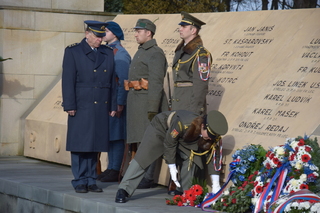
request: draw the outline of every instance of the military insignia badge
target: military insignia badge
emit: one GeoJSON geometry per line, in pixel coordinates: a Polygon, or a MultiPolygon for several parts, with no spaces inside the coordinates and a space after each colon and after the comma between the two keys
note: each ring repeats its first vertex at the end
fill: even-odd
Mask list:
{"type": "Polygon", "coordinates": [[[208,63],[200,63],[199,56],[198,58],[198,69],[200,77],[201,80],[206,81],[209,79],[210,73],[210,57],[208,57],[208,63]]]}
{"type": "Polygon", "coordinates": [[[175,129],[173,129],[171,133],[170,133],[172,138],[176,138],[178,135],[179,134],[177,130],[175,129]]]}

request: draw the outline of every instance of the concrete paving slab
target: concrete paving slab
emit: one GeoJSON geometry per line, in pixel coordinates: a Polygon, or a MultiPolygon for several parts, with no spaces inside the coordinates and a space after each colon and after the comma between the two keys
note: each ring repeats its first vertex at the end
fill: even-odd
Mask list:
{"type": "Polygon", "coordinates": [[[15,156],[11,157],[0,157],[0,213],[18,213],[25,212],[40,213],[62,212],[67,213],[72,212],[95,213],[154,213],[173,212],[177,213],[202,212],[202,210],[194,207],[187,207],[169,206],[165,204],[165,198],[173,198],[167,194],[167,188],[163,186],[159,186],[151,189],[137,189],[134,195],[129,199],[127,203],[121,204],[113,202],[117,191],[118,183],[104,183],[97,181],[97,185],[103,188],[103,193],[92,193],[92,192],[81,194],[75,192],[71,185],[71,181],[73,177],[69,166],[62,165],[25,157],[21,156],[15,156]]]}

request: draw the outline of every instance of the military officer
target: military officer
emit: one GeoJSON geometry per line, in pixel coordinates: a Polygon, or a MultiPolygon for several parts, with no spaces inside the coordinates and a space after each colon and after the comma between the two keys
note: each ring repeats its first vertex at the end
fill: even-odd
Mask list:
{"type": "MultiPolygon", "coordinates": [[[[180,110],[172,111],[163,112],[155,116],[146,130],[139,148],[135,157],[131,162],[119,186],[115,201],[118,203],[126,203],[127,197],[131,197],[143,176],[149,164],[162,155],[168,165],[172,179],[175,183],[182,194],[183,190],[190,189],[194,168],[198,167],[201,169],[205,168],[200,155],[206,155],[208,171],[212,179],[217,176],[219,177],[219,172],[215,168],[214,160],[213,156],[216,151],[217,145],[220,140],[222,135],[226,134],[228,127],[227,121],[223,114],[215,110],[209,112],[208,115],[200,115],[190,111],[180,110]],[[177,177],[176,156],[177,152],[181,152],[187,156],[182,163],[181,167],[180,182],[177,177]]],[[[214,190],[216,184],[220,184],[213,181],[212,189],[214,190]]]]}
{"type": "Polygon", "coordinates": [[[108,152],[108,147],[109,133],[108,129],[109,121],[109,112],[113,117],[116,112],[116,89],[114,67],[114,58],[112,49],[104,45],[101,46],[102,39],[105,35],[105,28],[108,24],[101,22],[88,20],[84,22],[86,24],[85,35],[81,42],[69,46],[65,49],[63,61],[62,84],[63,108],[68,114],[68,119],[67,142],[66,150],[71,152],[71,167],[74,178],[71,183],[77,193],[96,192],[103,192],[96,184],[96,166],[98,158],[98,152],[108,152]]]}
{"type": "Polygon", "coordinates": [[[206,25],[204,22],[186,12],[181,12],[182,18],[180,24],[179,32],[182,40],[180,44],[177,46],[173,60],[172,71],[174,85],[172,101],[172,110],[188,110],[200,114],[206,114],[206,97],[208,90],[208,81],[210,72],[211,60],[211,53],[203,46],[203,42],[199,34],[202,25],[206,25]]]}

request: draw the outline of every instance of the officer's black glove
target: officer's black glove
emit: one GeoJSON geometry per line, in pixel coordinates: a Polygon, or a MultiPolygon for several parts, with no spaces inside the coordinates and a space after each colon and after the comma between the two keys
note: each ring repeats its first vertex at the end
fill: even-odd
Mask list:
{"type": "Polygon", "coordinates": [[[150,122],[151,122],[151,121],[157,113],[158,112],[148,112],[148,118],[150,122]]]}

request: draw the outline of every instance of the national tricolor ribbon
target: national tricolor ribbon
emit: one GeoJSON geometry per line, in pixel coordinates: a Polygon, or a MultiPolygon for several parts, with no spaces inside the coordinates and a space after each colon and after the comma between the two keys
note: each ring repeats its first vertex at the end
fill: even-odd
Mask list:
{"type": "MultiPolygon", "coordinates": [[[[281,167],[276,170],[276,172],[270,181],[268,185],[263,191],[258,199],[257,204],[256,202],[255,208],[253,212],[253,213],[257,213],[261,211],[269,193],[270,192],[274,182],[276,181],[279,176],[283,173],[284,178],[283,182],[285,180],[285,176],[283,171],[286,170],[286,164],[283,164],[281,167]]],[[[283,183],[280,184],[283,185],[283,183]]],[[[275,199],[277,199],[276,197],[275,199]]],[[[281,189],[280,190],[281,192],[281,189]]]]}
{"type": "Polygon", "coordinates": [[[211,212],[221,212],[219,211],[204,209],[209,206],[222,196],[224,190],[228,184],[235,172],[235,170],[234,170],[230,172],[225,183],[224,184],[221,188],[216,194],[210,193],[209,194],[200,205],[202,210],[204,211],[211,212]]]}
{"type": "Polygon", "coordinates": [[[272,209],[273,206],[276,205],[277,201],[273,202],[269,207],[268,209],[268,213],[270,212],[275,213],[282,213],[287,205],[292,201],[297,199],[302,200],[311,200],[315,201],[320,202],[320,197],[307,189],[303,189],[288,195],[289,199],[282,203],[273,210],[272,209]]]}

